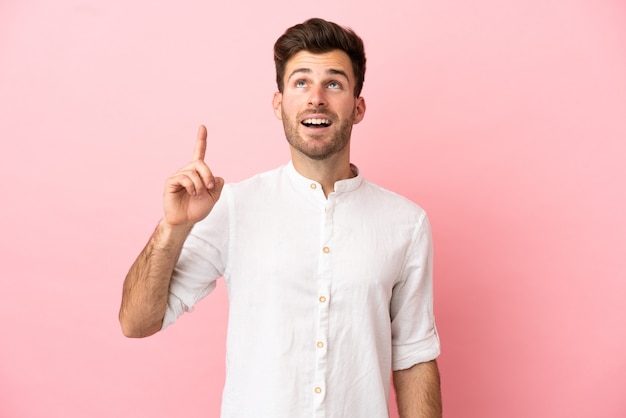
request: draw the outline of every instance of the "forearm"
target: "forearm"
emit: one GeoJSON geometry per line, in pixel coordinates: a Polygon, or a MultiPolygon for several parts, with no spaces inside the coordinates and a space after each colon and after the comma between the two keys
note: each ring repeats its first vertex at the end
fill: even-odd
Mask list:
{"type": "Polygon", "coordinates": [[[437,364],[435,360],[418,364],[409,369],[403,370],[395,371],[393,375],[394,386],[396,391],[396,396],[400,418],[440,418],[442,415],[442,406],[440,384],[440,378],[437,364]]]}
{"type": "Polygon", "coordinates": [[[119,318],[123,333],[128,337],[144,337],[154,334],[160,330],[167,305],[170,279],[183,244],[188,234],[190,229],[186,227],[173,228],[161,221],[146,246],[131,267],[124,282],[122,300],[119,314],[119,318]]]}

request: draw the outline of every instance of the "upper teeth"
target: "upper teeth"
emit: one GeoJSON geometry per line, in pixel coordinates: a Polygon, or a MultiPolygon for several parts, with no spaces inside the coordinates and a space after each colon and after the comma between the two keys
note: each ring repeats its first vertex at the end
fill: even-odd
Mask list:
{"type": "Polygon", "coordinates": [[[312,119],[307,119],[303,121],[303,123],[308,124],[313,124],[317,125],[326,124],[330,124],[330,121],[326,119],[310,118],[312,119]]]}

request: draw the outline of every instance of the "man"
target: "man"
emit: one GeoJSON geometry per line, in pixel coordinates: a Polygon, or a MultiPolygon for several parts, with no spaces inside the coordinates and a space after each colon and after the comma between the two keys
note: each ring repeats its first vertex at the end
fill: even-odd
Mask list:
{"type": "Polygon", "coordinates": [[[432,310],[432,253],[430,227],[424,210],[407,200],[364,180],[350,160],[351,127],[362,120],[367,106],[360,94],[365,74],[365,57],[362,40],[350,30],[320,19],[312,19],[288,29],[274,46],[278,90],[273,99],[274,112],[283,123],[291,154],[291,163],[242,182],[225,186],[223,179],[214,176],[205,160],[207,130],[200,126],[192,162],[167,179],[164,196],[164,216],[143,252],[132,266],[125,281],[120,317],[124,335],[143,338],[168,326],[214,289],[216,278],[225,278],[229,299],[227,374],[222,403],[222,417],[270,418],[323,417],[352,418],[388,417],[389,379],[392,372],[401,417],[441,417],[439,375],[435,360],[440,351],[432,310]]]}

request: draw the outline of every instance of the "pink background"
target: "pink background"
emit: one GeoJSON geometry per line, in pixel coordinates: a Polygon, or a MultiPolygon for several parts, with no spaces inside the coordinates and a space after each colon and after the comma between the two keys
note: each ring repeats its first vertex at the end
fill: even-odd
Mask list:
{"type": "Polygon", "coordinates": [[[288,161],[280,123],[274,118],[270,104],[274,88],[272,43],[288,26],[316,15],[351,26],[365,39],[369,62],[364,92],[368,105],[366,119],[354,130],[353,160],[368,178],[417,201],[431,214],[436,248],[436,312],[443,345],[441,360],[445,416],[466,418],[569,417],[613,418],[626,416],[626,243],[625,165],[626,145],[626,5],[620,0],[365,1],[353,3],[271,0],[260,2],[161,1],[3,0],[0,4],[0,175],[2,186],[0,226],[0,319],[0,417],[217,417],[224,374],[224,343],[227,304],[223,284],[196,310],[164,333],[141,341],[123,338],[116,319],[123,277],[161,215],[161,188],[166,177],[190,159],[198,123],[209,127],[210,145],[207,160],[216,172],[232,182],[288,161]]]}

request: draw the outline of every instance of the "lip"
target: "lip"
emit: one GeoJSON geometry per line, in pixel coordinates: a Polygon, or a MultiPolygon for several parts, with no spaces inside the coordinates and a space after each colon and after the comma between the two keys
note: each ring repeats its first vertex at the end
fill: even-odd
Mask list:
{"type": "Polygon", "coordinates": [[[332,117],[328,114],[324,113],[307,113],[301,117],[301,121],[308,119],[328,119],[332,121],[332,117]]]}

